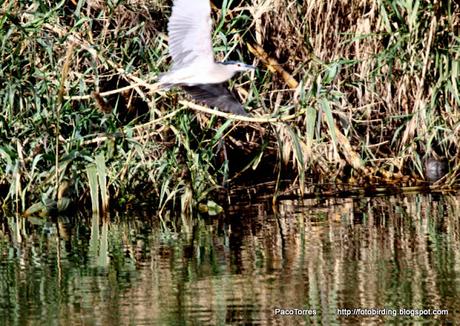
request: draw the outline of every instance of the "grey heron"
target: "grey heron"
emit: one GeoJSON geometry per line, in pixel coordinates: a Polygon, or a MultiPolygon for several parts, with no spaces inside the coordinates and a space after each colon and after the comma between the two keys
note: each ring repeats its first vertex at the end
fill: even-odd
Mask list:
{"type": "Polygon", "coordinates": [[[215,62],[211,37],[212,33],[211,8],[209,0],[174,0],[171,16],[168,23],[169,51],[172,61],[172,65],[169,71],[160,75],[159,81],[160,87],[167,88],[178,86],[190,94],[195,99],[208,105],[233,114],[247,115],[242,105],[227,88],[225,82],[234,76],[237,72],[251,70],[255,67],[239,62],[232,61],[222,62],[215,62]]]}

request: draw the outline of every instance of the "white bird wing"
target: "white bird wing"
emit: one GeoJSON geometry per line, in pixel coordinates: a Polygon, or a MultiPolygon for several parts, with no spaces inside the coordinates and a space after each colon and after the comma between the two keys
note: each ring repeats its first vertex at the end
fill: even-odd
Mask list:
{"type": "Polygon", "coordinates": [[[211,40],[212,28],[212,22],[210,17],[211,9],[209,0],[175,0],[173,6],[171,16],[168,23],[169,51],[173,61],[173,70],[175,66],[183,66],[191,64],[208,66],[214,63],[214,58],[211,40]]]}

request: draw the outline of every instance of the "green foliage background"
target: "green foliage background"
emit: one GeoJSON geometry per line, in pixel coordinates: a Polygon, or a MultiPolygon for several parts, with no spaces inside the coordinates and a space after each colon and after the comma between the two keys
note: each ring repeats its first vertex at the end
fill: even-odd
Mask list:
{"type": "Polygon", "coordinates": [[[223,1],[212,8],[215,27],[213,38],[217,58],[240,60],[258,65],[257,73],[237,77],[232,84],[255,119],[251,121],[221,118],[190,109],[180,91],[158,91],[152,86],[158,73],[168,70],[169,64],[166,29],[171,3],[167,1],[20,1],[7,0],[0,7],[0,190],[3,206],[24,211],[33,204],[57,201],[64,197],[83,204],[89,197],[90,171],[99,156],[100,174],[104,170],[109,198],[120,204],[146,200],[160,212],[173,208],[194,209],[226,187],[287,179],[303,192],[311,190],[311,185],[336,183],[356,185],[385,184],[418,185],[424,180],[424,162],[429,158],[449,161],[449,174],[439,184],[454,187],[458,179],[459,100],[460,5],[453,1],[412,1],[406,0],[350,1],[223,1]],[[93,93],[123,88],[129,89],[102,98],[93,93]],[[249,51],[248,44],[262,48],[268,57],[249,51]]]}

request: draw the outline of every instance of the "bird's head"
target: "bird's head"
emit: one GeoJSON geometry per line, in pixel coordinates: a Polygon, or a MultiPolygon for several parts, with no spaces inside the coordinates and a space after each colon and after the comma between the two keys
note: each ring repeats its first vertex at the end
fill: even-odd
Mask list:
{"type": "Polygon", "coordinates": [[[254,70],[255,68],[254,66],[246,64],[241,62],[235,61],[228,61],[224,62],[220,62],[220,64],[224,65],[227,69],[234,72],[234,73],[242,71],[254,70]]]}

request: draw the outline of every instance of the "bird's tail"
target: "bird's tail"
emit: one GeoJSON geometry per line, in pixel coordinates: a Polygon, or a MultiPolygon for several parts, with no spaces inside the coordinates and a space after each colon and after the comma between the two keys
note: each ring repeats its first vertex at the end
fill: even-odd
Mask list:
{"type": "Polygon", "coordinates": [[[158,78],[158,84],[161,89],[163,89],[168,90],[174,86],[174,84],[170,82],[170,77],[169,79],[168,73],[161,73],[158,78]]]}

